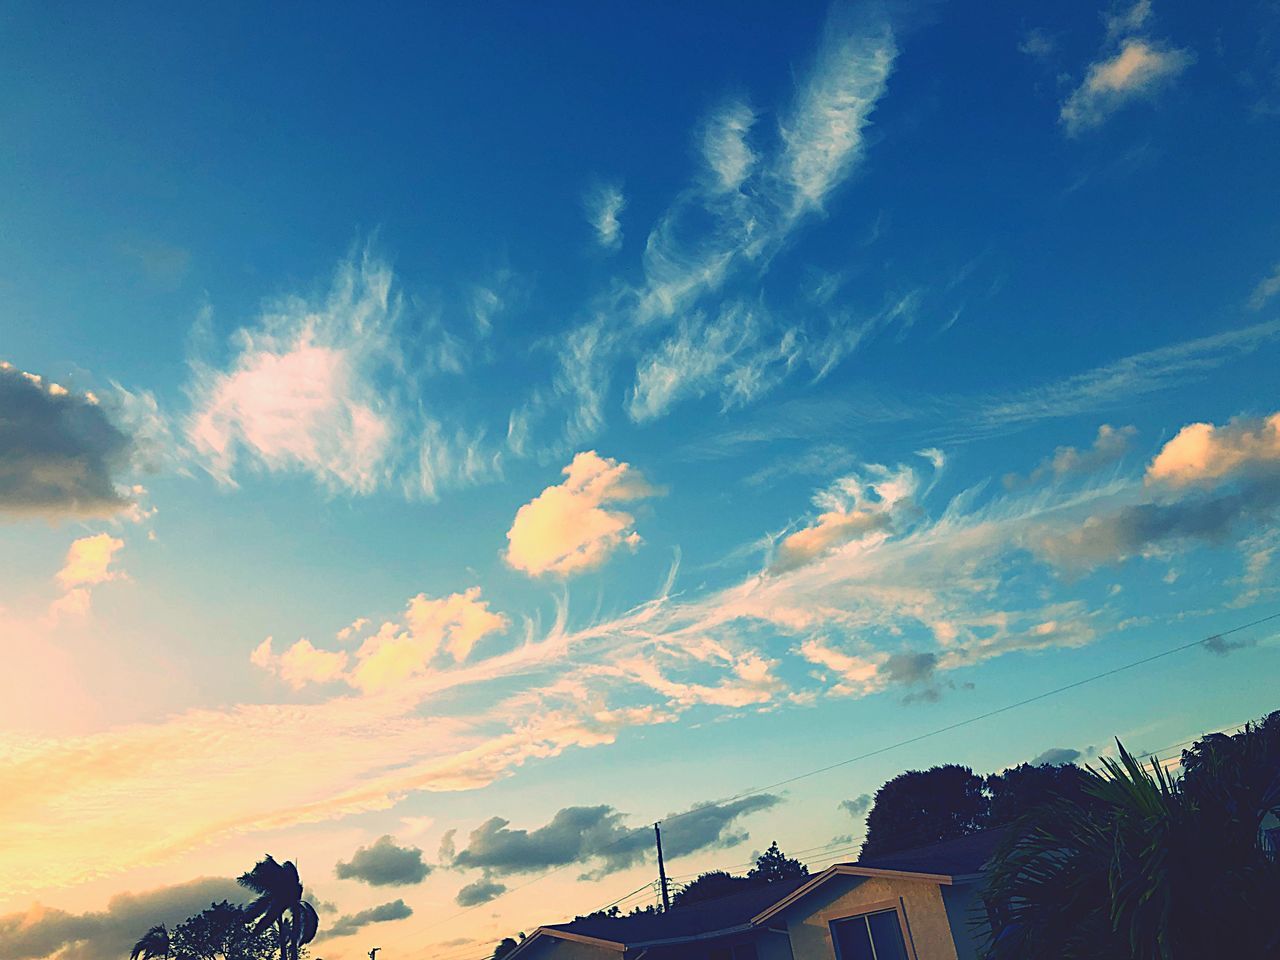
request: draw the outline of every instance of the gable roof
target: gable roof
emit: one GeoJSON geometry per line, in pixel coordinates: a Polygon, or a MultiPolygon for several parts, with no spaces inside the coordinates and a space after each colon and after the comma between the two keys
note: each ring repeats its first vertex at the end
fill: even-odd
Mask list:
{"type": "Polygon", "coordinates": [[[751,919],[754,924],[763,923],[837,876],[854,876],[867,877],[888,876],[927,880],[944,886],[975,879],[980,875],[1006,833],[1008,828],[996,828],[953,840],[883,855],[849,863],[836,864],[805,882],[789,894],[769,905],[751,919]]]}
{"type": "Polygon", "coordinates": [[[1002,827],[953,840],[833,866],[819,874],[760,886],[722,897],[672,909],[667,912],[616,917],[586,917],[569,922],[540,926],[508,956],[512,957],[540,938],[553,938],[588,943],[622,953],[635,948],[646,948],[668,943],[709,939],[758,928],[771,918],[837,876],[885,876],[920,879],[946,885],[977,879],[1007,831],[1002,827]]]}
{"type": "Polygon", "coordinates": [[[979,873],[990,859],[999,843],[1007,832],[1006,828],[995,828],[927,846],[886,854],[857,861],[854,865],[877,869],[950,876],[954,878],[979,873]]]}
{"type": "Polygon", "coordinates": [[[785,897],[807,881],[807,876],[788,881],[779,881],[709,900],[674,908],[667,912],[616,917],[588,917],[561,924],[551,924],[538,929],[547,931],[570,934],[622,945],[627,948],[666,941],[704,938],[749,927],[754,916],[774,902],[785,897]]]}

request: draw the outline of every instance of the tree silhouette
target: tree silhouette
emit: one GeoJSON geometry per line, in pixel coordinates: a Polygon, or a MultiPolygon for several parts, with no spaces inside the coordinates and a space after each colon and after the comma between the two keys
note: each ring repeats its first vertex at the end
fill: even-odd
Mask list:
{"type": "Polygon", "coordinates": [[[154,925],[144,933],[135,944],[130,954],[131,960],[154,960],[154,958],[164,958],[168,960],[171,948],[171,944],[167,927],[163,924],[154,925]]]}
{"type": "Polygon", "coordinates": [[[291,860],[279,865],[269,854],[249,871],[239,877],[236,881],[259,896],[245,908],[246,923],[254,923],[253,932],[260,933],[272,925],[276,926],[281,960],[297,960],[301,946],[313,940],[318,930],[318,916],[313,906],[302,898],[303,888],[296,866],[291,860]]]}
{"type": "Polygon", "coordinates": [[[174,956],[180,960],[267,960],[273,953],[272,937],[267,931],[255,932],[246,924],[246,917],[242,908],[227,901],[222,901],[189,918],[174,929],[171,938],[174,956]]]}
{"type": "Polygon", "coordinates": [[[505,937],[498,945],[495,949],[492,956],[492,960],[500,960],[516,948],[518,944],[516,940],[510,937],[505,937]]]}
{"type": "MultiPolygon", "coordinates": [[[[1216,740],[1205,749],[1202,740],[1196,785],[1170,778],[1155,760],[1148,771],[1121,746],[1119,761],[1104,759],[1100,770],[1084,770],[1086,802],[1060,798],[1032,810],[1008,837],[994,859],[984,894],[992,931],[986,954],[991,959],[1060,960],[1192,960],[1204,957],[1272,957],[1280,955],[1280,927],[1274,908],[1280,900],[1280,862],[1258,842],[1261,817],[1280,808],[1280,791],[1256,793],[1250,783],[1276,779],[1277,767],[1240,771],[1236,763],[1224,763],[1216,740]]],[[[1233,750],[1266,764],[1266,749],[1238,741],[1233,750]]]]}
{"type": "Polygon", "coordinates": [[[702,874],[673,895],[671,905],[673,909],[692,904],[720,898],[748,887],[754,886],[753,881],[743,876],[734,875],[722,870],[714,870],[702,874]]]}
{"type": "Polygon", "coordinates": [[[986,777],[985,783],[989,798],[988,822],[991,827],[1011,823],[1035,807],[1052,800],[1064,798],[1085,802],[1087,796],[1084,790],[1086,780],[1083,769],[1073,764],[1047,764],[1035,765],[1025,763],[986,777]]]}
{"type": "Polygon", "coordinates": [[[786,857],[780,850],[776,841],[773,841],[768,849],[757,858],[756,865],[748,872],[747,879],[754,882],[769,883],[796,878],[808,875],[808,868],[798,860],[786,857]]]}
{"type": "Polygon", "coordinates": [[[886,782],[876,793],[873,805],[867,817],[867,833],[859,856],[866,858],[965,836],[989,826],[989,804],[983,779],[966,766],[949,764],[922,771],[908,771],[886,782]]]}

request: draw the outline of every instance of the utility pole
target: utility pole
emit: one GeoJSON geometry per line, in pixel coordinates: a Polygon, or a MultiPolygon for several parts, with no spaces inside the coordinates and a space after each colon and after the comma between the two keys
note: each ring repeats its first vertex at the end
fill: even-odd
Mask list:
{"type": "Polygon", "coordinates": [[[667,875],[666,877],[662,848],[662,843],[659,823],[655,822],[654,826],[655,832],[657,855],[663,910],[668,911],[670,907],[667,875]]]}

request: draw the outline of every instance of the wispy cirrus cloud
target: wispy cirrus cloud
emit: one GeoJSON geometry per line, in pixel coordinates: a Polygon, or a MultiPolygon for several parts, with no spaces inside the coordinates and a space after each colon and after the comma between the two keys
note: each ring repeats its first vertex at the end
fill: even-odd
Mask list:
{"type": "Polygon", "coordinates": [[[567,408],[560,444],[580,444],[602,428],[618,368],[634,360],[634,379],[624,402],[629,416],[640,422],[668,414],[678,402],[719,391],[727,408],[755,400],[784,380],[802,362],[810,368],[831,367],[862,339],[843,336],[844,315],[824,319],[813,331],[804,320],[772,322],[763,307],[762,288],[771,260],[807,218],[821,214],[832,194],[850,175],[866,152],[865,131],[884,93],[897,51],[891,28],[885,20],[834,12],[814,63],[803,77],[772,138],[757,130],[756,112],[738,99],[713,110],[697,132],[704,168],[655,220],[645,240],[640,283],[617,280],[587,306],[589,316],[560,337],[553,393],[567,408]],[[731,286],[744,288],[727,310],[711,298],[724,296],[731,286]]]}
{"type": "Polygon", "coordinates": [[[615,251],[621,247],[623,239],[620,217],[626,206],[626,199],[619,185],[613,184],[599,184],[587,192],[584,201],[588,220],[595,232],[597,243],[606,250],[615,251]]]}
{"type": "Polygon", "coordinates": [[[756,119],[754,111],[743,102],[732,102],[713,112],[707,121],[701,137],[702,153],[713,178],[714,189],[726,192],[739,190],[759,158],[747,141],[756,119]]]}
{"type": "MultiPolygon", "coordinates": [[[[421,377],[461,372],[465,360],[461,341],[434,320],[422,323],[423,336],[411,337],[404,322],[407,307],[390,266],[367,249],[339,263],[327,293],[319,297],[283,296],[267,304],[256,321],[235,331],[225,364],[203,356],[193,359],[185,434],[196,459],[220,482],[234,486],[241,470],[309,473],[327,491],[364,495],[383,488],[399,489],[411,497],[434,498],[443,487],[470,483],[495,474],[500,469],[501,450],[488,444],[483,428],[451,427],[420,407],[421,377]]],[[[486,300],[482,312],[495,306],[486,300]]]]}
{"type": "MultiPolygon", "coordinates": [[[[919,507],[899,514],[883,536],[828,543],[804,563],[786,570],[754,569],[719,589],[685,595],[673,591],[677,570],[659,596],[618,616],[571,627],[565,605],[547,629],[528,622],[523,635],[457,659],[449,654],[450,631],[468,632],[471,621],[434,607],[433,659],[418,659],[389,686],[364,685],[313,702],[246,704],[223,709],[193,709],[160,721],[127,725],[76,738],[35,738],[0,732],[0,814],[11,827],[0,850],[0,890],[52,888],[134,867],[165,862],[195,848],[255,832],[387,809],[413,792],[468,790],[489,784],[529,761],[613,743],[625,730],[674,720],[686,714],[778,709],[819,696],[857,697],[893,692],[912,702],[964,687],[962,670],[991,659],[1088,645],[1121,623],[1123,595],[1100,603],[1079,594],[1057,572],[1080,566],[1078,558],[1044,548],[1103,518],[1098,529],[1128,529],[1108,519],[1120,510],[1202,510],[1210,500],[1248,495],[1255,476],[1270,476],[1252,453],[1248,462],[1202,486],[1126,475],[1065,490],[1050,486],[981,500],[970,490],[936,503],[917,463],[853,472],[899,490],[882,500],[919,507]],[[217,750],[191,751],[192,743],[219,745],[217,750]],[[152,812],[158,804],[168,812],[159,825],[152,812]]],[[[1255,447],[1241,439],[1258,427],[1220,427],[1218,450],[1255,447]]],[[[1124,562],[1126,552],[1088,545],[1087,566],[1124,562]]],[[[1166,551],[1194,550],[1206,538],[1182,536],[1159,541],[1166,551]]],[[[366,625],[349,632],[343,642],[367,643],[366,625]]],[[[390,632],[412,632],[407,608],[390,632]]],[[[821,526],[822,504],[806,527],[821,526]]]]}
{"type": "Polygon", "coordinates": [[[1280,292],[1280,263],[1277,263],[1270,273],[1255,286],[1248,300],[1248,307],[1254,311],[1259,311],[1280,292]]]}

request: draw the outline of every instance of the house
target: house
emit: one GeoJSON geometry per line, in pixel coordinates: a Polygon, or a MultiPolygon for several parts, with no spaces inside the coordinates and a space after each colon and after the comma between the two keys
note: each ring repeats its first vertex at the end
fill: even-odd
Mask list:
{"type": "Polygon", "coordinates": [[[983,918],[977,906],[978,881],[1004,831],[992,830],[947,842],[860,861],[833,865],[817,875],[767,885],[660,913],[618,917],[591,917],[539,927],[506,960],[973,960],[977,957],[983,918]]]}

